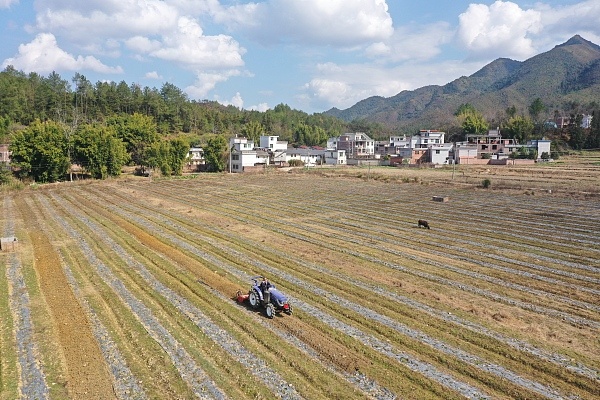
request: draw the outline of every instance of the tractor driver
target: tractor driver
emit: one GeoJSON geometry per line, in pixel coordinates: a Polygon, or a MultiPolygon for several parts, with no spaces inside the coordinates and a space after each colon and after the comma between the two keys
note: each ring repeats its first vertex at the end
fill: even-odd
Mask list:
{"type": "Polygon", "coordinates": [[[260,282],[260,287],[263,294],[263,298],[266,304],[270,302],[270,295],[269,288],[272,287],[272,286],[269,281],[266,277],[263,277],[263,279],[261,283],[260,282]]]}

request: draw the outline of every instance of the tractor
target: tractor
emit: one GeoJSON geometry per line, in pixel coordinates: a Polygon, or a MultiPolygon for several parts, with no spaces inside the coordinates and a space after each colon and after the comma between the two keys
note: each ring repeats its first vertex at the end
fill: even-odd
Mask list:
{"type": "Polygon", "coordinates": [[[244,294],[240,291],[237,292],[237,301],[241,303],[248,301],[252,308],[257,309],[260,307],[264,308],[266,316],[269,318],[273,318],[277,312],[278,313],[283,312],[289,315],[292,314],[292,308],[284,294],[278,290],[263,276],[258,276],[251,278],[251,286],[247,294],[244,294]]]}

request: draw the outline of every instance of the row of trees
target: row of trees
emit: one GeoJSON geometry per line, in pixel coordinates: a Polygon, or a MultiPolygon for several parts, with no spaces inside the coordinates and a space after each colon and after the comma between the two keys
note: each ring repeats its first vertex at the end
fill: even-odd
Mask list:
{"type": "Polygon", "coordinates": [[[182,138],[162,139],[151,117],[135,114],[131,116],[112,117],[105,123],[82,123],[74,129],[54,121],[36,121],[13,135],[10,147],[11,153],[11,164],[20,178],[29,178],[39,182],[52,182],[59,181],[69,175],[72,165],[78,165],[93,178],[102,179],[120,174],[123,166],[131,162],[144,168],[159,169],[164,175],[181,174],[189,151],[189,143],[182,138]]]}

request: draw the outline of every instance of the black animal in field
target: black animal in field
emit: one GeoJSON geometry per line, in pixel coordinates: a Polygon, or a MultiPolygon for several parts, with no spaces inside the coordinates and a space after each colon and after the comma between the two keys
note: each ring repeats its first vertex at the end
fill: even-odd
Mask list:
{"type": "Polygon", "coordinates": [[[430,229],[430,227],[428,221],[424,220],[418,220],[418,227],[421,228],[421,227],[425,228],[430,229]]]}

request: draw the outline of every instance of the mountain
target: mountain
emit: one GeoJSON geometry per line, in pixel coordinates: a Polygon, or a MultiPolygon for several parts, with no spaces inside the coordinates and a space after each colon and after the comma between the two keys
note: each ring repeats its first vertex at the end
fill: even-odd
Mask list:
{"type": "Polygon", "coordinates": [[[600,103],[600,46],[576,35],[563,44],[555,46],[552,50],[535,56],[522,62],[504,58],[497,59],[470,76],[463,76],[443,86],[433,85],[410,91],[403,91],[394,96],[387,98],[376,96],[365,99],[344,110],[333,108],[324,113],[346,121],[361,120],[380,123],[392,130],[409,133],[419,129],[447,129],[457,121],[453,115],[461,104],[470,103],[493,124],[506,117],[505,110],[514,105],[518,113],[526,115],[528,107],[536,98],[540,98],[546,107],[546,117],[552,117],[555,110],[562,112],[577,104],[586,105],[592,102],[600,103]]]}

